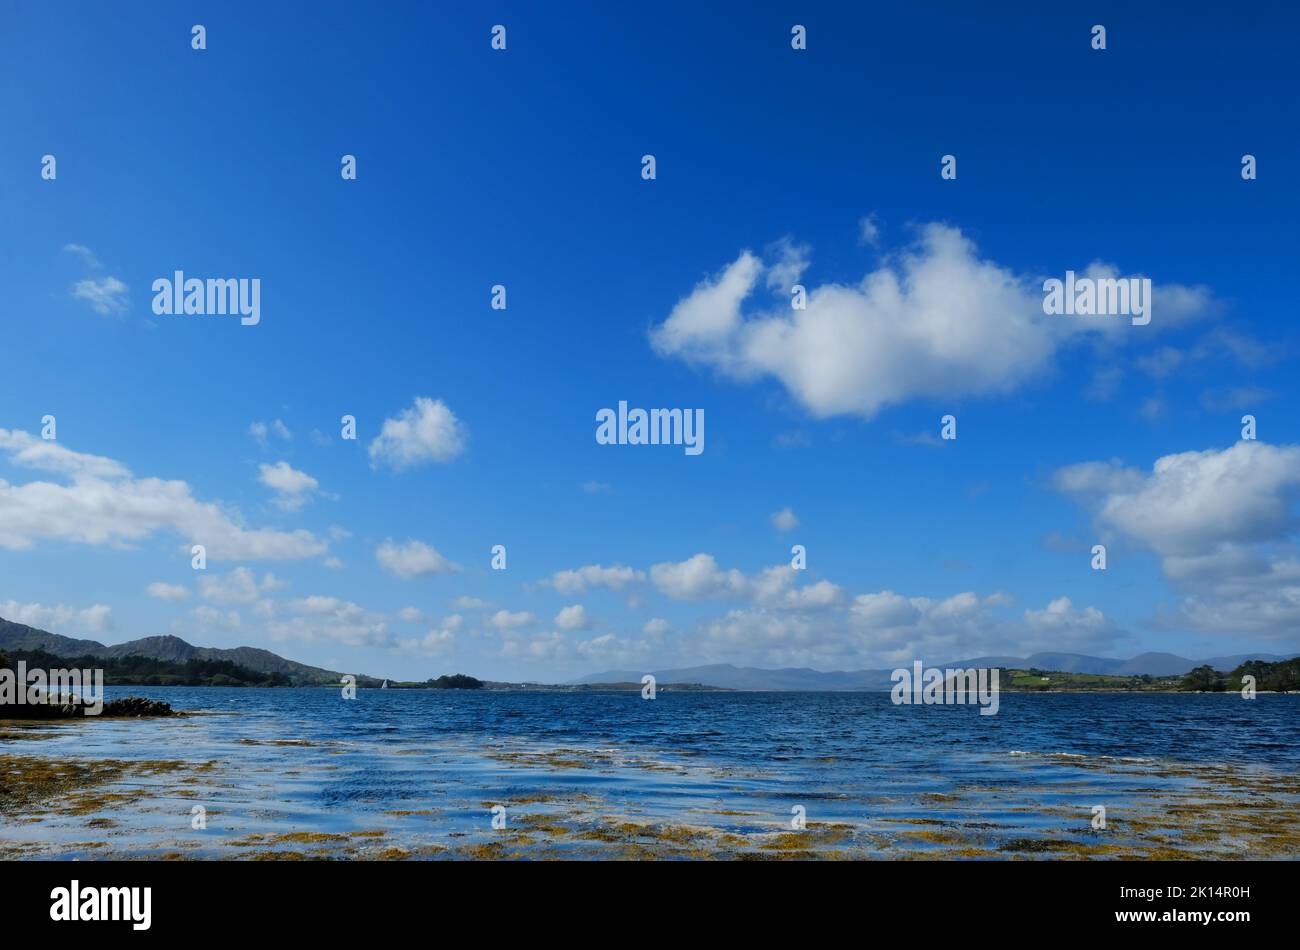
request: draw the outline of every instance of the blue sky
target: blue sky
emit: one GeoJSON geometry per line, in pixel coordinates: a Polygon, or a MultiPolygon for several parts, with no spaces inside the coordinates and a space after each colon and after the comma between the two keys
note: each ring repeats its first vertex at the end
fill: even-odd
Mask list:
{"type": "Polygon", "coordinates": [[[852,668],[1049,649],[1124,656],[1152,648],[1195,656],[1300,650],[1300,560],[1295,549],[1300,453],[1294,406],[1295,24],[1265,10],[1228,32],[1194,8],[1133,14],[1124,3],[988,14],[953,4],[866,13],[820,3],[615,6],[433,5],[137,4],[126,14],[91,5],[19,3],[7,7],[0,45],[0,280],[5,357],[0,375],[0,616],[107,643],[167,632],[212,646],[255,645],[336,669],[415,679],[447,672],[543,680],[705,662],[852,668]],[[1042,314],[1042,279],[1090,271],[1154,281],[1152,324],[1042,314]],[[261,279],[261,322],[153,314],[151,283],[180,269],[192,277],[261,279]],[[704,409],[705,451],[595,443],[595,412],[618,405],[704,409]],[[189,545],[207,541],[208,570],[191,570],[189,545]],[[1259,439],[1240,443],[1243,414],[1256,415],[1259,439]],[[789,307],[793,280],[808,289],[808,310],[789,307]],[[807,571],[788,569],[793,544],[807,548],[807,571]],[[791,25],[807,26],[808,49],[790,49],[791,25]],[[956,441],[937,438],[946,413],[958,418],[956,441]],[[507,310],[489,308],[492,285],[507,286],[507,310]],[[1107,544],[1107,570],[1090,569],[1095,543],[1107,544]],[[357,180],[340,178],[342,155],[357,156],[357,180]],[[494,544],[507,546],[507,570],[489,568],[494,544]],[[342,415],[356,416],[357,440],[340,439],[342,415]],[[1242,155],[1257,157],[1258,180],[1242,180],[1242,155]],[[942,155],[957,156],[957,179],[940,178],[942,155]],[[1107,49],[1090,48],[1092,25],[1106,25],[1107,49]],[[641,155],[656,156],[656,180],[641,179],[641,155]],[[207,49],[190,48],[194,23],[207,27],[207,49]],[[57,440],[40,439],[44,415],[57,417],[57,440]],[[489,48],[496,23],[507,26],[507,49],[489,48]],[[56,156],[57,179],[41,179],[45,154],[56,156]]]}

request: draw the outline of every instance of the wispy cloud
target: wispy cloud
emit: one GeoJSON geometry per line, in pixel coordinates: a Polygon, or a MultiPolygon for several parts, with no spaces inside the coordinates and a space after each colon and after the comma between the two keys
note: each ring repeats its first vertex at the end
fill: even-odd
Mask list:
{"type": "Polygon", "coordinates": [[[248,434],[262,447],[268,447],[272,437],[287,442],[293,440],[293,434],[282,420],[278,418],[270,422],[256,421],[250,424],[248,434]]]}
{"type": "Polygon", "coordinates": [[[128,309],[127,285],[114,276],[108,276],[102,279],[84,279],[76,282],[73,287],[73,296],[88,303],[96,313],[106,316],[121,314],[128,309]]]}
{"type": "Polygon", "coordinates": [[[70,243],[63,246],[62,251],[73,254],[83,261],[85,266],[91,269],[99,269],[103,266],[97,257],[90,248],[80,244],[70,243]]]}

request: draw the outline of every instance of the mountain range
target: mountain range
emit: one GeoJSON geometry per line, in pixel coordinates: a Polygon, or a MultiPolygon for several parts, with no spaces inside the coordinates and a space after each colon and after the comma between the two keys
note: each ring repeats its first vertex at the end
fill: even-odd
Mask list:
{"type": "MultiPolygon", "coordinates": [[[[134,655],[170,662],[182,663],[191,660],[225,660],[261,673],[279,673],[286,676],[296,685],[334,684],[340,681],[340,673],[292,661],[264,649],[249,647],[228,649],[197,647],[176,636],[153,636],[108,646],[96,641],[70,638],[0,618],[0,650],[17,651],[38,650],[64,657],[88,657],[113,659],[134,655]]],[[[372,678],[358,676],[358,684],[363,685],[372,678]]]]}
{"type": "MultiPolygon", "coordinates": [[[[797,690],[820,691],[856,690],[886,690],[892,688],[891,669],[873,669],[823,672],[807,668],[768,669],[721,664],[651,671],[659,683],[690,683],[736,690],[797,690]]],[[[1281,661],[1295,655],[1244,654],[1195,660],[1168,653],[1144,653],[1128,659],[1108,658],[1068,653],[1036,653],[1028,657],[988,656],[937,664],[947,668],[998,667],[1062,672],[1130,676],[1171,676],[1183,674],[1199,666],[1208,665],[1219,671],[1231,671],[1247,660],[1281,661]]],[[[646,671],[611,670],[586,676],[572,682],[579,684],[639,682],[646,671]]]]}
{"type": "MultiPolygon", "coordinates": [[[[171,662],[194,660],[226,660],[261,673],[281,673],[297,685],[334,684],[340,682],[341,673],[292,661],[262,648],[244,647],[229,649],[197,647],[176,636],[153,636],[108,646],[96,641],[70,638],[0,618],[0,651],[42,650],[59,656],[117,658],[134,655],[171,662]]],[[[853,671],[820,671],[809,668],[769,669],[718,664],[651,671],[660,684],[696,684],[723,689],[835,691],[891,689],[891,669],[868,669],[853,671]]],[[[1128,659],[1108,658],[1069,653],[1036,653],[1028,657],[988,656],[943,663],[944,668],[997,667],[1127,676],[1175,676],[1207,664],[1218,671],[1231,671],[1247,660],[1279,661],[1296,656],[1252,653],[1195,660],[1173,654],[1148,652],[1128,659]]],[[[646,670],[609,670],[573,680],[570,685],[640,682],[646,670]]],[[[358,675],[358,685],[378,685],[378,678],[358,675]]]]}

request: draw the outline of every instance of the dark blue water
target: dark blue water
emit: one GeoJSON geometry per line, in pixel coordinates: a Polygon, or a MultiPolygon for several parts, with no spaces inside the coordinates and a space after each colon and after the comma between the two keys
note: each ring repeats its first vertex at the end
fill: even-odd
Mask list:
{"type": "MultiPolygon", "coordinates": [[[[519,828],[541,813],[582,832],[614,823],[696,828],[760,844],[789,829],[793,810],[803,808],[811,825],[851,828],[849,851],[879,857],[951,845],[983,850],[1009,838],[1087,834],[1093,807],[1104,804],[1115,828],[1126,819],[1149,839],[1152,814],[1294,786],[1300,771],[1300,696],[1168,694],[1002,694],[997,715],[981,716],[975,706],[894,706],[888,693],[702,693],[667,691],[645,701],[637,691],[586,693],[360,690],[351,702],[332,689],[131,688],[109,689],[109,696],[143,695],[203,714],[173,720],[99,721],[57,726],[44,741],[0,741],[0,752],[136,761],[166,760],[187,766],[169,774],[125,781],[139,795],[66,814],[54,809],[37,823],[0,825],[0,838],[39,856],[142,856],[176,849],[195,856],[247,856],[251,836],[313,833],[370,835],[385,847],[456,855],[471,843],[503,839],[491,826],[491,806],[501,804],[519,828]],[[188,827],[194,802],[215,813],[201,834],[188,827]],[[106,832],[88,833],[95,818],[106,832]]],[[[572,833],[560,844],[534,835],[516,849],[572,848],[572,833]]],[[[1161,841],[1187,831],[1171,826],[1161,841]]],[[[615,847],[601,840],[582,847],[615,847]]]]}
{"type": "Polygon", "coordinates": [[[902,762],[940,758],[956,752],[1050,752],[1218,763],[1233,761],[1297,770],[1300,758],[1300,695],[1263,695],[1248,701],[1235,694],[1002,693],[998,715],[980,716],[974,707],[893,705],[888,693],[778,693],[662,692],[651,702],[636,692],[569,693],[407,690],[358,690],[358,700],[344,701],[337,690],[118,687],[107,689],[108,698],[135,694],[165,701],[177,709],[237,712],[245,722],[238,728],[254,730],[256,724],[305,737],[405,741],[417,737],[512,737],[544,743],[593,744],[683,751],[728,763],[765,764],[780,771],[831,755],[845,761],[902,762]]]}

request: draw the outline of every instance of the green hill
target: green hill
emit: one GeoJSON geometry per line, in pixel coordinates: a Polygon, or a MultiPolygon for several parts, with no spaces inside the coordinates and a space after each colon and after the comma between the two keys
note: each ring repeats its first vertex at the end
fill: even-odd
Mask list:
{"type": "MultiPolygon", "coordinates": [[[[326,685],[339,683],[342,674],[289,660],[264,649],[249,647],[229,649],[197,647],[176,636],[153,636],[110,646],[95,641],[70,638],[0,618],[0,649],[13,654],[36,651],[62,658],[89,658],[108,669],[108,662],[137,657],[172,665],[169,675],[181,675],[178,670],[186,664],[225,663],[252,673],[281,677],[285,685],[326,685]]],[[[380,681],[372,677],[357,676],[358,686],[377,686],[380,681]]],[[[125,670],[129,665],[118,667],[125,670]]]]}

